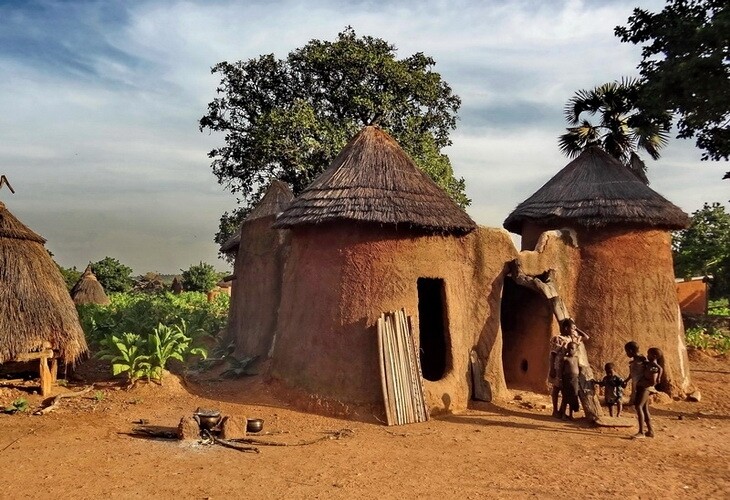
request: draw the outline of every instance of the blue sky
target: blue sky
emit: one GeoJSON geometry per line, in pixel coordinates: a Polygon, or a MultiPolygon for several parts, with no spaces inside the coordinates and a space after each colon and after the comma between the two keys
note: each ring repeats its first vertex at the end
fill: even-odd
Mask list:
{"type": "MultiPolygon", "coordinates": [[[[472,217],[480,224],[499,227],[509,212],[568,162],[558,151],[556,138],[564,129],[563,107],[574,91],[635,74],[640,50],[613,37],[613,26],[625,23],[634,6],[660,11],[664,1],[481,1],[355,1],[232,2],[222,1],[37,1],[0,2],[0,173],[6,174],[18,193],[0,192],[0,197],[21,220],[48,239],[48,246],[62,265],[82,267],[109,254],[141,272],[153,270],[170,274],[202,260],[224,269],[212,240],[221,213],[235,206],[235,198],[215,182],[206,153],[224,140],[221,135],[198,132],[197,122],[213,97],[217,81],[209,68],[219,61],[246,59],[270,52],[282,58],[311,39],[332,39],[348,24],[359,34],[382,37],[395,45],[401,58],[421,50],[437,59],[436,69],[462,99],[461,117],[448,152],[457,175],[466,179],[472,217]]],[[[728,163],[701,162],[692,141],[672,140],[659,162],[648,161],[651,186],[689,213],[701,207],[704,201],[728,202],[730,181],[720,181],[728,163]]]]}

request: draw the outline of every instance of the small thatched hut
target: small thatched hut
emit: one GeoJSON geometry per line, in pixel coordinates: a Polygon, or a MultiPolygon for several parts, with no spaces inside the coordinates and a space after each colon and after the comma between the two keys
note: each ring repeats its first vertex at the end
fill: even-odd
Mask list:
{"type": "Polygon", "coordinates": [[[274,228],[290,228],[291,240],[285,267],[271,369],[272,376],[288,385],[318,396],[317,401],[382,405],[382,392],[377,360],[376,321],[382,312],[404,308],[410,316],[419,345],[427,400],[432,410],[464,410],[471,395],[470,353],[475,350],[485,368],[479,375],[495,397],[505,393],[501,362],[501,336],[499,330],[499,301],[505,265],[516,253],[507,232],[480,228],[421,170],[390,136],[375,126],[367,126],[351,140],[332,163],[277,219],[274,228]]]}
{"type": "MultiPolygon", "coordinates": [[[[628,340],[636,340],[643,350],[653,346],[661,348],[666,356],[667,389],[676,392],[688,387],[689,377],[683,330],[674,283],[670,230],[687,227],[689,220],[685,213],[647,186],[626,167],[598,147],[589,147],[511,213],[504,223],[506,229],[522,235],[522,250],[534,250],[541,234],[549,230],[569,228],[575,241],[560,248],[541,245],[540,252],[522,252],[523,267],[532,274],[538,274],[550,268],[556,269],[558,285],[570,311],[580,327],[593,336],[585,345],[595,373],[602,373],[604,362],[614,362],[626,376],[624,345],[628,340]]],[[[503,311],[505,345],[504,362],[508,382],[543,388],[547,372],[548,339],[558,331],[546,302],[529,291],[505,289],[505,304],[503,311]]]]}
{"type": "Polygon", "coordinates": [[[176,276],[175,276],[172,281],[171,286],[171,292],[174,294],[181,294],[183,291],[183,287],[180,279],[176,276]]]}
{"type": "Polygon", "coordinates": [[[277,317],[281,295],[281,286],[284,264],[288,249],[288,232],[272,228],[275,219],[290,203],[294,197],[287,184],[274,179],[267,189],[263,197],[242,223],[238,233],[222,247],[221,251],[235,252],[234,274],[231,278],[231,302],[229,310],[228,338],[235,343],[234,355],[240,358],[249,357],[268,358],[274,338],[277,317]]]}
{"type": "Polygon", "coordinates": [[[109,305],[110,301],[105,292],[101,284],[97,279],[92,270],[91,264],[89,264],[71,291],[71,297],[75,304],[90,304],[109,305]]]}
{"type": "Polygon", "coordinates": [[[0,201],[0,363],[15,360],[27,353],[41,351],[48,346],[67,364],[72,364],[87,351],[87,346],[74,305],[58,268],[44,247],[45,240],[23,224],[9,212],[4,204],[0,201]]]}

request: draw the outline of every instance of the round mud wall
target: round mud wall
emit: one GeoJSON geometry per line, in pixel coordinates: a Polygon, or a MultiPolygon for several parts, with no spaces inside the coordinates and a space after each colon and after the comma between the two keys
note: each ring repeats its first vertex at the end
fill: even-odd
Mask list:
{"type": "Polygon", "coordinates": [[[516,253],[508,234],[504,231],[481,228],[467,236],[425,236],[414,232],[368,225],[342,223],[293,229],[291,248],[285,269],[281,304],[271,374],[289,386],[299,388],[319,397],[344,403],[382,405],[382,393],[378,363],[376,322],[382,312],[404,308],[411,317],[416,339],[419,330],[417,282],[419,278],[443,279],[448,338],[446,343],[448,364],[444,375],[439,381],[425,382],[426,397],[431,409],[447,411],[466,408],[471,391],[470,352],[476,350],[486,369],[480,376],[486,381],[493,398],[506,394],[501,362],[501,334],[499,322],[500,297],[505,265],[516,253]]]}
{"type": "Polygon", "coordinates": [[[592,337],[586,343],[589,360],[597,377],[602,374],[605,362],[614,362],[621,376],[628,376],[628,359],[624,352],[624,344],[632,340],[637,341],[643,354],[649,347],[659,347],[665,354],[665,389],[674,394],[682,393],[689,384],[688,363],[674,280],[670,233],[658,230],[617,230],[604,229],[592,231],[583,230],[579,232],[581,266],[576,292],[576,323],[592,337]]]}
{"type": "Polygon", "coordinates": [[[281,295],[281,284],[284,264],[288,247],[288,231],[271,229],[275,216],[268,216],[243,223],[241,231],[241,239],[234,266],[235,279],[232,288],[228,327],[228,338],[235,342],[234,356],[238,358],[257,356],[261,359],[267,358],[273,340],[281,295]]]}

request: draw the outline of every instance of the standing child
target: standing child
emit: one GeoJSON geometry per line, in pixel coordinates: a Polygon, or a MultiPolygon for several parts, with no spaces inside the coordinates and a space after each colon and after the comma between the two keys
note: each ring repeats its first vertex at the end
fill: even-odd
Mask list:
{"type": "Polygon", "coordinates": [[[602,381],[598,382],[598,385],[604,388],[604,398],[605,402],[608,407],[610,416],[613,417],[613,407],[616,406],[616,417],[620,417],[622,409],[622,399],[624,390],[625,382],[622,378],[615,373],[614,363],[607,363],[605,366],[605,375],[602,381]]]}
{"type": "Polygon", "coordinates": [[[579,409],[579,401],[578,397],[579,385],[579,378],[580,370],[577,353],[578,344],[574,342],[569,342],[566,348],[566,352],[561,365],[561,377],[562,399],[560,409],[560,413],[563,419],[573,419],[573,413],[579,409]],[[569,416],[566,416],[566,407],[569,408],[569,416]]]}
{"type": "Polygon", "coordinates": [[[632,437],[637,438],[654,437],[649,408],[649,404],[650,388],[653,388],[658,382],[661,376],[661,367],[656,363],[656,359],[652,360],[645,357],[639,353],[639,347],[637,343],[632,341],[627,343],[625,346],[626,355],[631,358],[630,367],[632,384],[634,389],[632,398],[636,411],[639,430],[637,434],[632,437]],[[646,433],[643,432],[646,425],[646,433]]]}

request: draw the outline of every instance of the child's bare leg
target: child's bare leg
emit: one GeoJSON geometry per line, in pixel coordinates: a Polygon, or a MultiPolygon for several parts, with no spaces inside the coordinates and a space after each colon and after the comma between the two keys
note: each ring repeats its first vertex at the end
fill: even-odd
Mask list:
{"type": "Polygon", "coordinates": [[[635,406],[638,422],[639,432],[633,437],[639,438],[644,437],[645,411],[645,408],[648,403],[648,391],[644,390],[639,394],[637,394],[635,406]]]}
{"type": "Polygon", "coordinates": [[[609,414],[612,418],[613,416],[613,405],[611,404],[608,405],[609,414]]]}
{"type": "Polygon", "coordinates": [[[644,418],[646,425],[646,430],[647,428],[646,435],[648,437],[654,437],[654,433],[653,431],[649,409],[649,403],[647,397],[647,401],[643,408],[644,418]]]}
{"type": "Polygon", "coordinates": [[[619,401],[617,401],[616,406],[617,406],[616,417],[620,417],[620,416],[622,409],[622,403],[619,399],[619,401]]]}
{"type": "Polygon", "coordinates": [[[552,387],[551,395],[553,410],[553,416],[560,416],[563,411],[561,408],[559,411],[558,400],[560,392],[560,389],[557,385],[552,387]]]}

